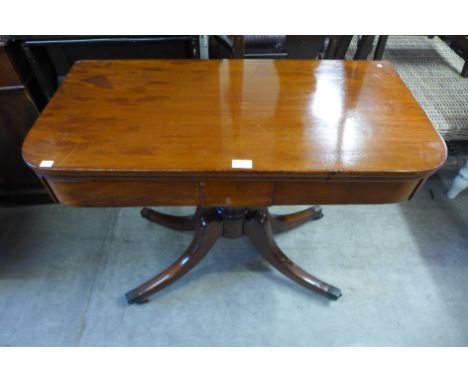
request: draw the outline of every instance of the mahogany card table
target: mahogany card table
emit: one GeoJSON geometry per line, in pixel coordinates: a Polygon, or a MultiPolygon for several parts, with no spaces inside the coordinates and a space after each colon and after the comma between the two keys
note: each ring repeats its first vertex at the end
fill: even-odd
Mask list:
{"type": "Polygon", "coordinates": [[[380,61],[245,60],[103,60],[76,63],[29,133],[23,145],[23,156],[56,201],[75,207],[175,206],[198,206],[192,217],[170,216],[145,207],[141,212],[146,219],[172,229],[194,231],[193,241],[179,259],[165,270],[125,295],[129,303],[145,303],[149,296],[172,283],[189,271],[205,256],[219,237],[237,238],[245,234],[269,263],[292,280],[331,299],[339,299],[341,291],[305,271],[291,261],[275,243],[274,233],[291,229],[307,221],[322,218],[321,208],[317,206],[289,215],[274,215],[267,210],[272,205],[362,204],[393,203],[410,199],[429,175],[442,165],[446,157],[446,145],[389,62],[380,61]]]}

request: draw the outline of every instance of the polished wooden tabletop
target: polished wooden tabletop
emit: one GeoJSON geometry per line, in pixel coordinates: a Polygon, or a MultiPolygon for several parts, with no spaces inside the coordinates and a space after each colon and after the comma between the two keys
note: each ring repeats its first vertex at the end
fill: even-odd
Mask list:
{"type": "Polygon", "coordinates": [[[23,155],[28,164],[40,175],[153,176],[233,175],[246,176],[254,174],[273,177],[277,179],[291,177],[411,177],[428,175],[442,164],[446,156],[445,144],[389,62],[376,61],[246,60],[149,60],[123,61],[83,61],[75,64],[63,83],[28,135],[23,148],[23,155]],[[248,160],[240,165],[252,168],[239,168],[233,160],[248,160]]]}

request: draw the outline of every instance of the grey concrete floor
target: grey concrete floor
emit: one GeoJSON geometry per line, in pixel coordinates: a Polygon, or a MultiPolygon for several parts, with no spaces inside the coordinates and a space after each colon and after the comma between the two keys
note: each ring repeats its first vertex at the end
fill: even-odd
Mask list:
{"type": "MultiPolygon", "coordinates": [[[[126,305],[124,293],[155,274],[176,259],[191,240],[191,234],[175,232],[152,224],[141,218],[137,208],[111,209],[78,209],[58,205],[0,208],[0,345],[101,346],[131,345],[166,346],[438,346],[468,346],[468,189],[454,200],[447,200],[445,194],[455,173],[444,171],[433,176],[412,201],[394,205],[323,206],[325,217],[289,232],[277,235],[277,242],[292,259],[314,274],[340,287],[344,296],[336,302],[330,302],[294,284],[265,263],[248,241],[222,239],[201,264],[177,283],[161,292],[145,305],[126,305]]],[[[160,210],[182,214],[192,209],[167,207],[160,210]]],[[[299,208],[283,207],[272,209],[277,212],[289,212],[299,208]]]]}

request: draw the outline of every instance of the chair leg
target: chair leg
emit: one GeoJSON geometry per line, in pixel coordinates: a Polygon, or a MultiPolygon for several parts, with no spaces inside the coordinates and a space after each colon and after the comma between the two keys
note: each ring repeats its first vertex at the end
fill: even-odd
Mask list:
{"type": "Polygon", "coordinates": [[[333,59],[337,59],[344,60],[347,52],[352,41],[353,37],[352,35],[347,35],[349,36],[340,36],[336,48],[334,52],[333,59]]]}
{"type": "Polygon", "coordinates": [[[219,237],[223,236],[223,224],[219,216],[213,211],[208,210],[202,213],[197,222],[196,231],[192,242],[188,248],[179,259],[165,270],[146,282],[126,294],[127,300],[129,304],[136,303],[146,303],[149,296],[168,286],[180,278],[188,272],[203,259],[219,237]]]}
{"type": "Polygon", "coordinates": [[[323,217],[322,210],[320,206],[314,206],[307,209],[290,214],[284,215],[278,215],[269,213],[269,217],[273,233],[281,232],[289,230],[297,227],[309,221],[313,220],[317,220],[323,217]]]}
{"type": "Polygon", "coordinates": [[[165,214],[146,207],[141,210],[141,216],[152,222],[166,227],[174,230],[181,231],[191,231],[195,230],[196,223],[202,213],[202,209],[198,207],[193,215],[187,216],[177,216],[165,214]]]}
{"type": "Polygon", "coordinates": [[[368,57],[372,50],[373,44],[375,37],[376,36],[368,35],[363,35],[359,40],[357,45],[357,49],[355,54],[353,58],[355,60],[367,60],[368,57]]]}
{"type": "Polygon", "coordinates": [[[314,291],[318,292],[332,300],[336,300],[342,295],[341,290],[322,281],[304,270],[298,266],[283,253],[274,240],[271,224],[267,209],[254,211],[251,217],[247,218],[244,224],[244,233],[252,242],[257,249],[269,263],[286,276],[303,286],[314,291]]]}
{"type": "Polygon", "coordinates": [[[380,35],[375,49],[373,60],[382,60],[383,58],[383,56],[388,39],[388,35],[380,35]]]}

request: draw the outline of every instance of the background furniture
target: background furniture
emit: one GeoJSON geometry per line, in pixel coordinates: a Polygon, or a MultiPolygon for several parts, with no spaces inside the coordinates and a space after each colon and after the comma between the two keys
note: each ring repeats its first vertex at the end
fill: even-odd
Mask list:
{"type": "Polygon", "coordinates": [[[32,171],[25,164],[21,155],[21,147],[24,137],[39,114],[39,108],[31,96],[30,87],[34,87],[34,78],[30,76],[27,61],[23,59],[18,46],[7,41],[0,40],[0,163],[0,202],[20,202],[26,198],[36,202],[42,199],[48,199],[42,188],[38,179],[32,171]]]}
{"type": "MultiPolygon", "coordinates": [[[[354,36],[348,35],[317,35],[313,36],[301,35],[248,35],[244,36],[237,36],[241,41],[235,50],[234,44],[231,44],[232,57],[257,58],[287,58],[292,59],[298,58],[311,59],[344,59],[354,36]]],[[[354,55],[353,59],[358,60],[364,60],[368,58],[374,48],[373,46],[376,36],[358,36],[357,50],[354,55]]],[[[378,60],[382,59],[388,36],[379,36],[374,52],[373,59],[378,60]]]]}
{"type": "Polygon", "coordinates": [[[444,40],[465,62],[461,72],[461,77],[468,78],[468,36],[455,36],[451,35],[449,36],[440,36],[442,40],[444,40]]]}

